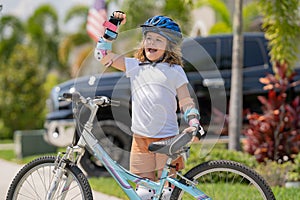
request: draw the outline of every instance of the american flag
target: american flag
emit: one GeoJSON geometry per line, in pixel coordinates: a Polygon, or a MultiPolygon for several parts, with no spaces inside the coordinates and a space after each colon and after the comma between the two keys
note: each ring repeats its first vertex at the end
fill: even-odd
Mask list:
{"type": "Polygon", "coordinates": [[[103,36],[105,29],[105,28],[103,25],[103,24],[107,19],[106,7],[105,0],[95,0],[93,7],[90,8],[88,13],[86,29],[88,34],[93,40],[97,42],[100,36],[103,36]]]}

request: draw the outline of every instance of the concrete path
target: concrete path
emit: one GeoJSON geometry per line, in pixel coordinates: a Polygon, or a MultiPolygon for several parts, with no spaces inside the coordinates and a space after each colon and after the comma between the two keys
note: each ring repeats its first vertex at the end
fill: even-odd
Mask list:
{"type": "MultiPolygon", "coordinates": [[[[22,167],[22,165],[17,164],[0,159],[0,200],[5,200],[6,196],[9,186],[12,181],[14,177],[17,173],[22,167]]],[[[101,199],[110,200],[119,200],[118,198],[110,196],[97,192],[93,191],[93,195],[95,200],[103,200],[101,199]]]]}

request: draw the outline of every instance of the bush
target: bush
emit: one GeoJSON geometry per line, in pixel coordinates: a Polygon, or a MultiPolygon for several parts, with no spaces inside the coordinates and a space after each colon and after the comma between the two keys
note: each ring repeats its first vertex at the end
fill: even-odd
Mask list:
{"type": "Polygon", "coordinates": [[[189,158],[187,163],[186,164],[186,169],[190,169],[192,167],[197,165],[198,164],[212,160],[230,160],[242,163],[247,166],[251,168],[255,168],[259,165],[255,158],[247,153],[245,153],[238,151],[231,151],[224,148],[214,148],[205,155],[204,154],[205,148],[204,148],[199,144],[193,144],[191,147],[190,158],[189,158]]]}
{"type": "Polygon", "coordinates": [[[11,55],[6,65],[1,67],[0,82],[1,82],[0,91],[0,118],[4,127],[2,130],[1,137],[6,136],[12,140],[14,130],[35,129],[39,129],[43,127],[45,112],[45,97],[46,97],[43,86],[44,80],[44,73],[38,63],[37,58],[38,53],[36,49],[23,45],[17,45],[14,50],[15,53],[11,55]],[[4,134],[4,130],[6,130],[4,134]]]}
{"type": "Polygon", "coordinates": [[[298,154],[293,158],[293,162],[289,171],[288,174],[287,180],[290,181],[300,181],[300,153],[298,154]]]}
{"type": "Polygon", "coordinates": [[[266,84],[265,89],[269,90],[268,96],[267,98],[262,96],[258,97],[263,106],[262,105],[263,114],[252,113],[248,115],[249,123],[249,127],[244,132],[246,139],[244,142],[244,150],[253,155],[254,155],[259,162],[263,162],[268,159],[281,163],[289,160],[293,160],[293,155],[300,153],[300,97],[298,96],[289,103],[287,101],[287,93],[288,89],[292,89],[293,83],[291,83],[294,75],[288,77],[285,75],[287,68],[278,68],[278,76],[269,74],[266,78],[261,79],[262,83],[266,84]]]}
{"type": "Polygon", "coordinates": [[[6,127],[5,126],[3,121],[2,120],[1,118],[0,120],[0,138],[1,140],[6,139],[10,139],[11,137],[9,129],[6,127]]]}
{"type": "Polygon", "coordinates": [[[290,162],[287,162],[283,164],[280,164],[274,161],[268,160],[264,163],[261,163],[257,168],[258,173],[264,177],[271,187],[272,186],[284,186],[285,183],[287,178],[287,174],[291,166],[290,162]]]}

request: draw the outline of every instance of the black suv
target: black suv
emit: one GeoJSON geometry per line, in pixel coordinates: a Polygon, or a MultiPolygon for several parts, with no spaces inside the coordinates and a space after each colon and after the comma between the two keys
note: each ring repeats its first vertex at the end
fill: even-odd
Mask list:
{"type": "MultiPolygon", "coordinates": [[[[130,112],[131,108],[130,100],[131,94],[129,81],[122,72],[115,72],[82,77],[60,84],[53,88],[48,101],[49,112],[46,120],[45,127],[47,131],[46,137],[48,142],[57,146],[65,146],[71,143],[74,133],[76,133],[71,103],[57,100],[63,93],[75,90],[86,96],[96,96],[105,95],[121,102],[120,107],[104,108],[100,108],[98,119],[94,133],[100,142],[103,142],[108,153],[118,162],[127,168],[131,141],[131,134],[130,127],[131,121],[130,112]]],[[[224,117],[228,106],[231,82],[232,43],[233,35],[218,35],[184,40],[182,47],[183,58],[185,62],[184,68],[190,83],[190,89],[193,96],[197,101],[202,116],[201,121],[202,125],[219,126],[223,127],[224,117]],[[216,113],[215,117],[211,117],[216,113]]],[[[256,97],[259,95],[266,95],[267,91],[263,90],[263,85],[259,82],[259,78],[264,77],[269,73],[273,73],[268,52],[267,41],[262,33],[246,33],[244,37],[243,86],[243,108],[255,112],[260,112],[260,104],[256,97]]],[[[106,170],[96,162],[93,161],[93,157],[87,151],[81,161],[82,168],[91,176],[102,176],[107,174],[106,170]]],[[[296,65],[297,75],[294,80],[300,80],[300,66],[296,65]]],[[[300,86],[293,88],[297,95],[300,91],[300,86]]],[[[214,132],[215,128],[210,128],[211,132],[214,132]]]]}

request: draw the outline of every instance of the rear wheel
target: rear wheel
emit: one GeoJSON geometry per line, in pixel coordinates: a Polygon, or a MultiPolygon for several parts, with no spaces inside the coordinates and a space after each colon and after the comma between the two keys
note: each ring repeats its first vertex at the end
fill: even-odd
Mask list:
{"type": "MultiPolygon", "coordinates": [[[[233,200],[243,200],[247,199],[256,200],[275,200],[274,194],[272,192],[266,181],[258,174],[253,170],[239,163],[231,161],[220,160],[218,161],[212,161],[201,164],[195,167],[188,172],[185,177],[198,183],[196,187],[209,197],[214,200],[228,199],[233,200]]],[[[196,199],[179,188],[175,187],[170,200],[185,199],[196,199]]],[[[183,183],[186,183],[185,179],[180,181],[183,183]]]]}
{"type": "MultiPolygon", "coordinates": [[[[131,144],[131,137],[125,131],[121,130],[119,126],[113,121],[111,120],[99,121],[94,127],[93,133],[98,140],[109,155],[116,161],[121,165],[127,169],[129,165],[129,160],[131,144]]],[[[92,177],[109,176],[109,174],[103,165],[94,157],[92,153],[88,149],[85,153],[81,159],[80,164],[81,166],[88,176],[92,177]]]]}
{"type": "MultiPolygon", "coordinates": [[[[47,193],[49,189],[54,176],[55,160],[56,158],[53,156],[47,156],[39,158],[32,161],[23,167],[18,173],[11,184],[6,198],[8,200],[40,199],[46,199],[47,193]]],[[[61,180],[58,184],[57,189],[54,195],[54,199],[77,200],[92,200],[93,198],[91,189],[89,184],[86,178],[80,169],[76,165],[67,164],[65,171],[61,180]]]]}

